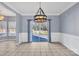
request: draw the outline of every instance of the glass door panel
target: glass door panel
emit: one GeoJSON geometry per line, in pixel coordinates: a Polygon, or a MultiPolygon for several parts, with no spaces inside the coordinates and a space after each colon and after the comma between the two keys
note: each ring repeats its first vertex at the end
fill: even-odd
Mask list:
{"type": "Polygon", "coordinates": [[[0,21],[0,37],[4,37],[7,36],[7,24],[6,26],[7,22],[5,21],[0,21]]]}
{"type": "Polygon", "coordinates": [[[33,20],[32,25],[32,42],[48,42],[48,22],[40,23],[34,22],[33,20]]]}
{"type": "Polygon", "coordinates": [[[16,21],[9,21],[8,24],[8,33],[9,31],[8,35],[11,36],[16,36],[16,21]]]}

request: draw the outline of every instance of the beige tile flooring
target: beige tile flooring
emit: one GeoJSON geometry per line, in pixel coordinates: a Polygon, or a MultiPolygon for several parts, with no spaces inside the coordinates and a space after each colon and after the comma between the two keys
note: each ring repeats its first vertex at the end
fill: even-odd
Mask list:
{"type": "Polygon", "coordinates": [[[18,46],[16,46],[16,42],[14,41],[4,41],[0,42],[0,56],[77,56],[77,54],[76,54],[62,45],[63,44],[57,43],[51,43],[43,42],[37,43],[39,42],[35,43],[25,43],[21,44],[18,46]]]}

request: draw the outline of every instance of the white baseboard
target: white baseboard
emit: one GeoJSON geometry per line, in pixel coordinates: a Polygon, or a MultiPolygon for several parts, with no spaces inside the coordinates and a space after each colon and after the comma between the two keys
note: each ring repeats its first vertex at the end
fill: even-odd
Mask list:
{"type": "Polygon", "coordinates": [[[26,42],[28,42],[28,34],[26,33],[19,33],[19,43],[26,42]]]}

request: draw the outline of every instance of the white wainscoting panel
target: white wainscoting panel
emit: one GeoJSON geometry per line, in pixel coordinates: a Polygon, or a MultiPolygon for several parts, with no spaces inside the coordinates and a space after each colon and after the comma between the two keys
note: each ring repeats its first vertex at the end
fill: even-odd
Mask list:
{"type": "Polygon", "coordinates": [[[53,33],[52,31],[51,36],[51,42],[60,42],[61,38],[59,37],[61,37],[61,33],[53,33]]]}
{"type": "Polygon", "coordinates": [[[79,36],[78,36],[67,34],[62,33],[61,38],[62,39],[61,42],[62,44],[74,52],[79,55],[79,36]]]}
{"type": "Polygon", "coordinates": [[[19,43],[26,42],[28,42],[28,34],[26,33],[19,33],[19,43]]]}

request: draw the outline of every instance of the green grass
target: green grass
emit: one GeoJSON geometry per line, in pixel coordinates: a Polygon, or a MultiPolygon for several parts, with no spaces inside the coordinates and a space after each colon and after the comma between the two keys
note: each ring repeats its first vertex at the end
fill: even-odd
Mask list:
{"type": "Polygon", "coordinates": [[[35,34],[47,35],[48,35],[48,31],[36,31],[32,30],[32,33],[35,34]]]}

